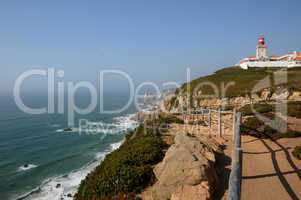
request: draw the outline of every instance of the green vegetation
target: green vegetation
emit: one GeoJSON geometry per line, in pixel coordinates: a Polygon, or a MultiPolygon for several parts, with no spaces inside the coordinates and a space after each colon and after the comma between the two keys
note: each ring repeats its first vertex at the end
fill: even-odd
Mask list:
{"type": "Polygon", "coordinates": [[[100,165],[82,181],[75,197],[76,200],[94,200],[111,199],[115,197],[118,199],[125,196],[128,198],[135,196],[135,194],[140,192],[154,181],[155,177],[153,173],[153,166],[162,160],[164,156],[163,150],[166,146],[165,144],[159,135],[158,127],[152,125],[152,129],[147,127],[154,124],[149,124],[147,125],[140,125],[135,132],[130,133],[126,138],[126,140],[122,146],[117,150],[108,155],[100,165]]]}
{"type": "Polygon", "coordinates": [[[239,113],[240,111],[243,117],[244,116],[253,115],[254,114],[252,108],[257,112],[260,113],[264,113],[273,112],[275,110],[273,105],[264,103],[255,103],[257,104],[249,105],[251,104],[246,105],[239,109],[239,113]]]}
{"type": "Polygon", "coordinates": [[[279,138],[292,138],[301,137],[301,132],[293,131],[289,130],[286,132],[278,135],[279,138]]]}
{"type": "Polygon", "coordinates": [[[181,119],[174,115],[166,114],[161,114],[159,115],[160,123],[163,124],[170,124],[175,123],[180,124],[184,124],[184,120],[181,119]]]}
{"type": "Polygon", "coordinates": [[[179,102],[178,101],[176,96],[172,96],[174,97],[171,97],[170,102],[170,106],[173,107],[177,107],[179,102]]]}
{"type": "MultiPolygon", "coordinates": [[[[255,111],[262,114],[266,113],[275,112],[275,108],[276,104],[258,103],[251,105],[250,104],[246,105],[239,109],[239,113],[240,111],[242,114],[242,116],[247,116],[254,115],[253,111],[252,110],[252,106],[255,111]]],[[[287,105],[287,116],[295,117],[297,118],[301,118],[301,102],[288,102],[287,105]]]]}
{"type": "MultiPolygon", "coordinates": [[[[268,125],[265,125],[263,121],[259,120],[257,117],[253,116],[252,117],[248,117],[241,126],[241,133],[251,135],[260,138],[270,138],[274,139],[285,138],[290,138],[301,137],[301,133],[296,131],[288,130],[284,133],[281,133],[275,129],[268,125]]],[[[271,119],[274,119],[275,124],[274,124],[276,128],[278,124],[279,129],[281,125],[281,124],[285,124],[286,122],[279,118],[275,117],[275,115],[268,113],[269,114],[265,114],[265,116],[271,119]]]]}
{"type": "Polygon", "coordinates": [[[221,107],[221,110],[226,111],[230,111],[231,109],[231,112],[234,108],[234,106],[228,105],[221,107]]]}
{"type": "Polygon", "coordinates": [[[242,134],[246,134],[261,138],[261,137],[265,137],[259,130],[264,124],[263,122],[255,117],[250,117],[246,119],[244,123],[241,124],[240,129],[242,134]]]}
{"type": "MultiPolygon", "coordinates": [[[[232,82],[235,84],[230,86],[229,87],[226,92],[225,97],[232,97],[243,96],[251,93],[253,88],[258,82],[266,77],[270,76],[270,80],[274,79],[273,78],[273,73],[277,71],[277,77],[286,77],[285,71],[279,72],[279,67],[278,69],[268,68],[256,68],[245,70],[238,67],[229,67],[216,71],[214,74],[198,78],[194,80],[189,83],[185,83],[181,88],[182,92],[187,92],[187,84],[189,84],[191,91],[195,92],[202,91],[202,95],[215,95],[213,89],[209,85],[205,85],[200,88],[196,88],[199,84],[208,82],[212,83],[217,86],[220,92],[223,83],[226,85],[232,82]]],[[[301,69],[297,68],[291,68],[287,70],[288,80],[286,84],[282,84],[282,86],[285,86],[290,89],[301,90],[301,83],[300,79],[301,75],[301,69]]],[[[276,88],[276,85],[274,85],[272,80],[271,87],[272,90],[276,88]]]]}
{"type": "Polygon", "coordinates": [[[289,102],[287,108],[287,115],[292,117],[301,118],[301,102],[289,102]]]}
{"type": "Polygon", "coordinates": [[[292,155],[298,159],[301,160],[301,146],[296,146],[292,152],[292,155]]]}

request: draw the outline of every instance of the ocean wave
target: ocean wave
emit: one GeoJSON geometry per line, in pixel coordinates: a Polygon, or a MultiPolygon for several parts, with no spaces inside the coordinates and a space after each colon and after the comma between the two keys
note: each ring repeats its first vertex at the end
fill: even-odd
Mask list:
{"type": "Polygon", "coordinates": [[[138,122],[133,119],[133,118],[135,114],[128,114],[126,115],[113,118],[113,122],[109,123],[100,121],[99,122],[87,121],[88,126],[84,127],[85,126],[79,127],[74,127],[67,131],[64,131],[66,130],[61,128],[56,130],[55,131],[55,132],[68,133],[83,133],[85,132],[93,134],[119,134],[133,129],[137,127],[138,126],[138,122]]]}
{"type": "Polygon", "coordinates": [[[61,176],[52,178],[45,181],[41,186],[36,188],[28,193],[17,198],[17,200],[71,200],[75,194],[80,183],[86,176],[98,166],[99,162],[103,160],[107,154],[119,148],[124,141],[119,141],[121,142],[114,143],[110,145],[110,149],[111,150],[97,153],[95,157],[96,158],[93,162],[89,163],[80,169],[73,171],[66,175],[61,176]]]}
{"type": "Polygon", "coordinates": [[[54,127],[54,128],[62,126],[59,124],[50,124],[50,127],[54,127]]]}
{"type": "MultiPolygon", "coordinates": [[[[110,144],[110,149],[95,154],[95,159],[80,169],[73,171],[66,175],[63,175],[58,177],[54,177],[45,181],[38,187],[28,193],[17,198],[17,200],[71,200],[75,194],[80,183],[87,175],[89,173],[94,170],[105,157],[109,153],[117,149],[122,145],[123,141],[115,143],[110,144]]],[[[105,126],[102,130],[98,130],[102,133],[117,132],[125,131],[136,128],[138,124],[133,118],[134,114],[130,114],[122,116],[113,118],[113,123],[94,122],[105,126]]],[[[64,132],[64,129],[57,129],[56,132],[64,132]]],[[[78,128],[75,130],[78,131],[78,128]]]]}

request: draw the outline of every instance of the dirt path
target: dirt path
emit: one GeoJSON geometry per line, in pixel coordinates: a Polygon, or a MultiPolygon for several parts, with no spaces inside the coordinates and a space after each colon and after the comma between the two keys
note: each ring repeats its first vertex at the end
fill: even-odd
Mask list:
{"type": "Polygon", "coordinates": [[[243,156],[242,177],[242,188],[241,199],[244,200],[278,200],[301,199],[301,162],[293,157],[291,153],[294,147],[301,144],[301,138],[282,139],[275,141],[259,139],[249,136],[243,136],[242,139],[243,156]]]}

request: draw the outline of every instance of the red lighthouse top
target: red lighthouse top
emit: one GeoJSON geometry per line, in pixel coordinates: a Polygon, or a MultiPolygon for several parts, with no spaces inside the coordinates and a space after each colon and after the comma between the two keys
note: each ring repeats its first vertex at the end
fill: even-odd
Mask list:
{"type": "Polygon", "coordinates": [[[265,40],[264,36],[260,36],[258,40],[258,45],[261,46],[265,46],[265,40]]]}

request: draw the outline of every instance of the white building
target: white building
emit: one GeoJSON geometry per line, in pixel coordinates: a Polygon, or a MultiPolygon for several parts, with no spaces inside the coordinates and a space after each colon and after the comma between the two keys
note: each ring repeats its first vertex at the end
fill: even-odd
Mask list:
{"type": "Polygon", "coordinates": [[[269,57],[267,53],[267,47],[265,43],[265,40],[263,36],[261,36],[258,41],[256,52],[256,56],[253,56],[245,58],[240,61],[238,65],[239,66],[244,69],[246,69],[254,67],[288,67],[286,68],[295,67],[301,67],[301,52],[297,52],[289,53],[285,55],[281,56],[273,56],[269,57]]]}

